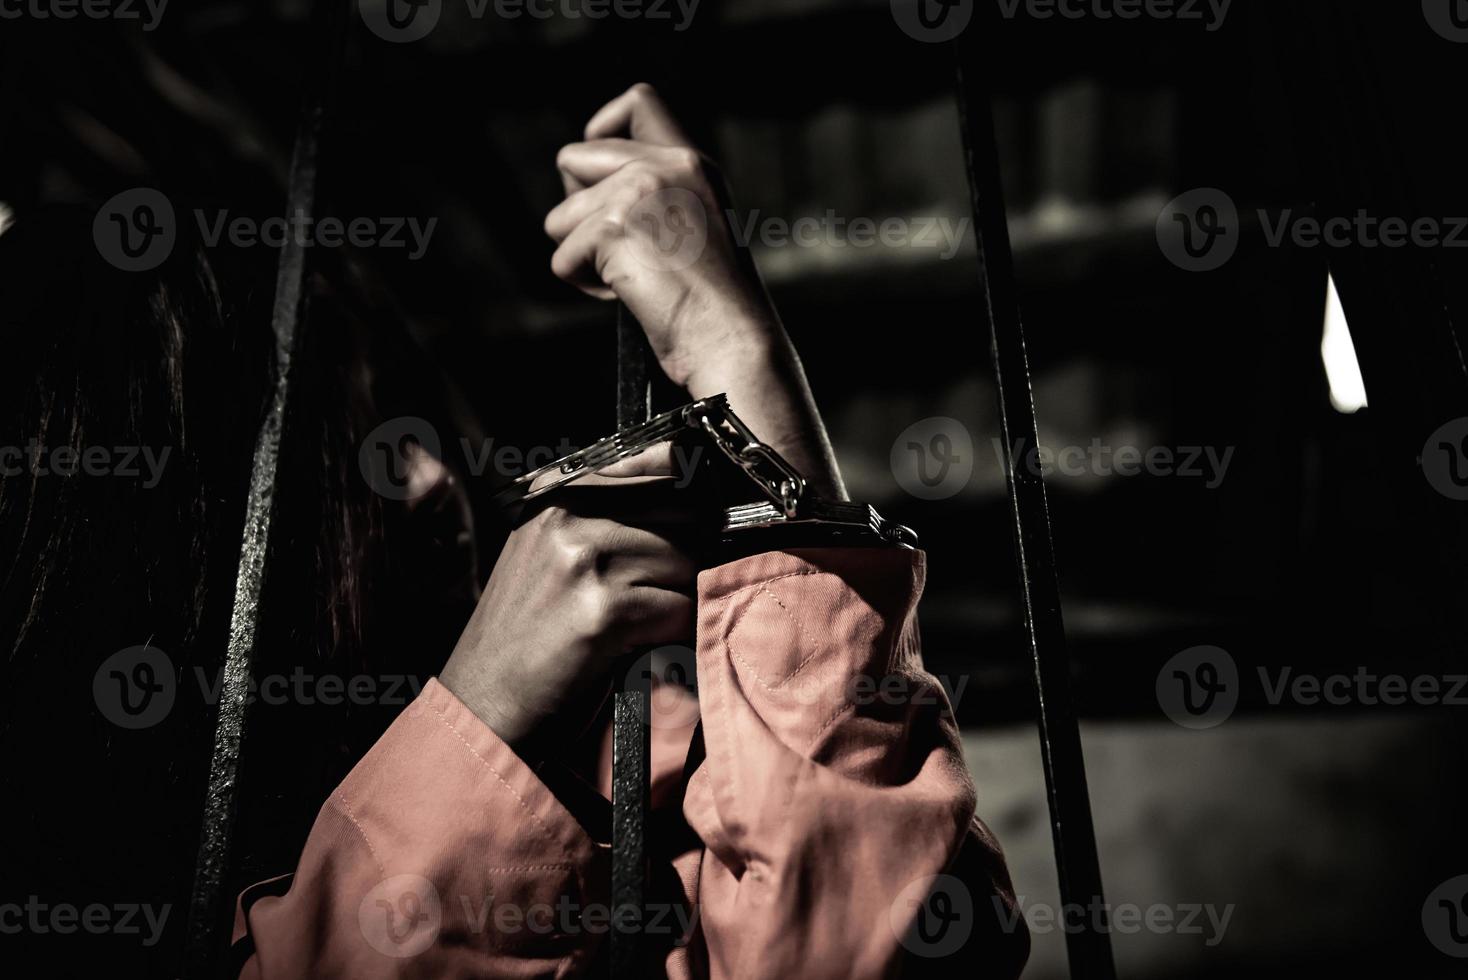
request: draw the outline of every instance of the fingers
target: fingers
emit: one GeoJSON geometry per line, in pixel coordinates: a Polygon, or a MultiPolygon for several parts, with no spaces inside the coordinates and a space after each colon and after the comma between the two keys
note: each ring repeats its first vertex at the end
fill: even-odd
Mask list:
{"type": "MultiPolygon", "coordinates": [[[[567,516],[592,519],[601,518],[638,527],[684,529],[710,518],[711,502],[707,495],[691,488],[702,453],[681,442],[666,441],[578,479],[526,504],[516,523],[524,525],[545,512],[553,510],[567,516]]],[[[532,483],[532,490],[544,489],[545,485],[561,477],[560,469],[552,468],[532,483]]]]}
{"type": "Polygon", "coordinates": [[[604,478],[619,479],[654,476],[679,476],[675,463],[673,442],[669,441],[648,448],[636,455],[628,457],[601,470],[597,475],[604,478]]]}
{"type": "MultiPolygon", "coordinates": [[[[649,84],[639,83],[601,108],[588,123],[584,131],[586,143],[605,143],[630,142],[662,147],[692,149],[692,144],[661,99],[649,84]]],[[[560,170],[565,191],[568,196],[593,184],[612,171],[603,169],[601,177],[590,177],[580,174],[573,168],[562,166],[560,170]]],[[[598,160],[604,168],[607,160],[598,160]]]]}
{"type": "MultiPolygon", "coordinates": [[[[639,453],[602,468],[596,472],[582,476],[578,482],[585,484],[637,477],[679,477],[686,468],[687,450],[680,448],[675,456],[674,443],[670,440],[647,447],[639,453]]],[[[563,476],[558,466],[549,466],[531,484],[530,491],[538,491],[563,476]]]]}
{"type": "Polygon", "coordinates": [[[606,188],[602,186],[583,189],[571,194],[549,212],[544,220],[544,229],[548,237],[559,243],[565,240],[574,229],[582,224],[594,214],[606,206],[606,188]]]}
{"type": "Polygon", "coordinates": [[[629,207],[644,197],[666,187],[680,187],[701,191],[707,184],[707,173],[713,164],[696,151],[686,147],[666,147],[620,139],[568,144],[557,153],[557,165],[567,189],[567,198],[549,213],[546,220],[546,233],[558,240],[590,214],[609,203],[613,195],[627,195],[622,203],[629,207]]]}
{"type": "Polygon", "coordinates": [[[620,269],[624,280],[629,269],[620,259],[630,232],[655,236],[660,248],[663,232],[657,221],[668,205],[655,196],[661,191],[676,189],[694,195],[704,208],[717,208],[719,198],[709,179],[713,164],[692,148],[659,98],[647,86],[635,86],[599,111],[587,128],[587,141],[566,145],[557,154],[557,164],[567,196],[544,220],[545,232],[559,245],[550,264],[555,275],[592,297],[605,301],[618,298],[618,285],[607,272],[620,269]]]}
{"type": "Polygon", "coordinates": [[[604,527],[601,545],[605,569],[603,573],[608,582],[626,588],[653,587],[691,594],[697,572],[696,564],[671,537],[653,530],[608,522],[614,526],[604,527]]]}
{"type": "Polygon", "coordinates": [[[667,146],[691,146],[690,142],[663,101],[650,84],[638,83],[600,109],[587,124],[584,135],[587,140],[595,140],[615,136],[629,136],[635,140],[667,146]]]}
{"type": "MultiPolygon", "coordinates": [[[[677,148],[652,148],[646,155],[632,160],[590,187],[575,193],[546,216],[545,231],[560,244],[551,261],[553,274],[594,297],[607,300],[619,294],[616,278],[638,270],[629,267],[626,257],[640,260],[640,264],[658,270],[670,213],[678,213],[682,230],[707,235],[708,216],[717,203],[705,176],[706,162],[693,150],[677,148]],[[658,196],[659,192],[676,190],[681,196],[666,199],[658,196]]],[[[596,179],[610,163],[590,144],[581,144],[591,162],[581,169],[581,151],[565,153],[568,166],[587,179],[596,179]]]]}
{"type": "MultiPolygon", "coordinates": [[[[572,519],[605,519],[621,524],[645,528],[685,529],[710,519],[713,504],[707,494],[698,491],[693,477],[702,457],[697,449],[691,452],[686,445],[664,442],[594,473],[589,473],[527,503],[517,523],[524,525],[549,510],[572,519]]],[[[562,475],[556,469],[537,479],[536,483],[553,481],[562,475]]]]}
{"type": "Polygon", "coordinates": [[[551,268],[554,275],[592,297],[604,300],[615,299],[614,284],[606,282],[605,266],[611,257],[610,241],[623,234],[623,227],[612,211],[603,209],[575,227],[560,244],[552,256],[551,268]]]}
{"type": "MultiPolygon", "coordinates": [[[[563,241],[573,231],[601,212],[627,213],[639,200],[668,185],[661,172],[674,166],[672,161],[661,161],[650,155],[637,158],[593,184],[571,194],[548,213],[544,222],[544,231],[555,241],[563,241]]],[[[590,175],[597,172],[588,167],[583,173],[590,175]]],[[[580,148],[591,144],[575,144],[580,148]]],[[[670,151],[675,154],[688,151],[670,151]]]]}
{"type": "Polygon", "coordinates": [[[594,482],[587,478],[560,488],[548,496],[527,505],[542,510],[553,507],[575,516],[590,519],[607,519],[626,525],[647,528],[688,528],[706,520],[708,504],[704,496],[691,491],[676,479],[664,477],[622,479],[594,482]]]}
{"type": "Polygon", "coordinates": [[[690,595],[657,588],[639,587],[624,591],[618,598],[618,619],[623,625],[621,639],[625,649],[684,642],[694,634],[696,622],[695,602],[690,595]]]}
{"type": "Polygon", "coordinates": [[[601,182],[627,164],[666,148],[647,143],[617,138],[610,138],[564,145],[557,154],[556,165],[561,173],[569,195],[601,182]]]}

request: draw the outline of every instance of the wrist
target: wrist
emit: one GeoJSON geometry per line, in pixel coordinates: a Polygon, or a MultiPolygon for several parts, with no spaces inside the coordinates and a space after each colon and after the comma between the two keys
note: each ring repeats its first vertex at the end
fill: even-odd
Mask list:
{"type": "Polygon", "coordinates": [[[728,381],[762,369],[776,360],[779,352],[790,349],[782,327],[771,306],[746,290],[706,290],[693,294],[683,303],[667,331],[658,331],[667,339],[676,339],[668,350],[659,350],[655,340],[654,346],[665,374],[697,399],[728,390],[728,381]]]}
{"type": "Polygon", "coordinates": [[[487,682],[480,671],[468,666],[452,655],[438,676],[439,682],[489,728],[498,738],[523,757],[531,732],[525,713],[506,703],[501,690],[496,690],[497,685],[487,682]]]}
{"type": "Polygon", "coordinates": [[[799,357],[782,330],[772,342],[755,344],[700,363],[700,370],[691,376],[686,386],[691,396],[698,398],[727,393],[730,407],[760,440],[776,450],[803,475],[813,492],[833,500],[847,499],[833,451],[810,389],[799,357]]]}
{"type": "Polygon", "coordinates": [[[794,353],[778,327],[774,329],[760,328],[738,328],[686,359],[687,369],[680,383],[694,399],[727,393],[733,399],[744,401],[750,392],[766,390],[780,378],[789,375],[791,367],[795,364],[794,353]]]}

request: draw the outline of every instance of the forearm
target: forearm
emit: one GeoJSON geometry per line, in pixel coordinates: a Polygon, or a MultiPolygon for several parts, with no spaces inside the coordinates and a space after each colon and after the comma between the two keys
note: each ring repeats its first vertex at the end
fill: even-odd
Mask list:
{"type": "Polygon", "coordinates": [[[836,458],[799,356],[773,310],[766,313],[740,311],[724,315],[723,323],[707,332],[715,332],[719,343],[689,366],[684,384],[694,399],[727,392],[732,408],[762,441],[775,448],[805,477],[814,492],[826,498],[844,500],[846,493],[836,458]]]}
{"type": "Polygon", "coordinates": [[[726,392],[734,409],[753,431],[800,471],[816,494],[844,500],[842,480],[800,361],[761,282],[749,252],[739,246],[726,217],[727,196],[715,165],[697,151],[651,87],[638,84],[608,104],[587,124],[584,141],[563,146],[556,159],[569,196],[546,216],[545,232],[559,244],[550,264],[555,274],[599,299],[619,298],[639,321],[665,374],[697,398],[726,392]],[[668,251],[668,232],[676,233],[674,250],[668,251]]]}

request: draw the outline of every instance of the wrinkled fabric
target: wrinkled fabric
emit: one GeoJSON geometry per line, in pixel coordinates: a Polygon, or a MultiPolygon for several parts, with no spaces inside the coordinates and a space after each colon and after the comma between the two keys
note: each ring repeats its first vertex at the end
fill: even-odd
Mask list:
{"type": "MultiPolygon", "coordinates": [[[[922,667],[915,618],[925,572],[923,553],[896,549],[830,549],[761,554],[706,571],[698,577],[697,702],[676,686],[657,689],[651,709],[653,793],[648,842],[653,865],[646,916],[638,926],[607,907],[611,860],[587,806],[544,771],[538,775],[442,685],[431,682],[323,805],[294,875],[256,885],[240,897],[235,933],[243,978],[560,977],[596,973],[610,927],[641,928],[663,974],[670,978],[855,978],[958,973],[998,978],[1017,977],[1029,950],[998,845],[975,815],[975,796],[945,692],[922,667]],[[690,777],[683,770],[698,719],[706,755],[690,777]]],[[[610,787],[609,750],[603,749],[597,780],[602,796],[610,787]]]]}

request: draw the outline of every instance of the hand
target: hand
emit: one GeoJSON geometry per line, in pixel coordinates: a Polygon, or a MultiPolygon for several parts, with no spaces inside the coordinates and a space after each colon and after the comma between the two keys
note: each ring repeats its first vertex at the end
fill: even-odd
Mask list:
{"type": "Polygon", "coordinates": [[[595,716],[620,656],[636,648],[682,641],[693,633],[695,564],[676,543],[682,529],[695,520],[686,491],[672,487],[673,455],[665,444],[556,491],[539,511],[510,535],[474,612],[439,680],[527,760],[544,753],[557,741],[578,736],[595,716]]]}
{"type": "Polygon", "coordinates": [[[753,269],[742,265],[726,220],[715,165],[695,149],[650,86],[637,85],[599,110],[585,128],[585,141],[564,146],[556,159],[568,197],[546,216],[545,230],[559,245],[550,263],[556,275],[600,299],[620,298],[646,330],[653,351],[668,377],[687,388],[703,366],[722,356],[756,356],[773,342],[779,323],[753,269]]]}
{"type": "Polygon", "coordinates": [[[588,294],[604,300],[620,299],[641,324],[665,374],[695,397],[729,393],[731,405],[761,438],[782,453],[822,496],[845,497],[836,463],[798,357],[747,253],[738,247],[725,215],[723,194],[715,166],[693,146],[656,93],[646,85],[636,85],[598,111],[585,128],[585,141],[566,145],[556,157],[567,196],[545,219],[545,230],[559,246],[552,257],[552,271],[588,294]]]}

